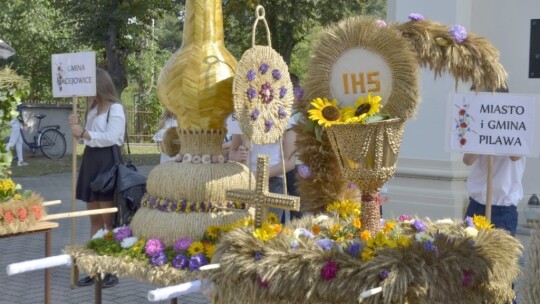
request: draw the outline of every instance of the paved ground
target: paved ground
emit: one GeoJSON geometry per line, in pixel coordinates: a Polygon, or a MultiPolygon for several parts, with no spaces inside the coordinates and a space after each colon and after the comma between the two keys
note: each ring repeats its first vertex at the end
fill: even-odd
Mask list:
{"type": "MultiPolygon", "coordinates": [[[[36,234],[4,239],[0,239],[0,304],[43,303],[44,286],[43,271],[26,273],[8,277],[5,271],[6,266],[11,263],[19,262],[43,257],[44,251],[44,234],[36,234]]],[[[40,194],[47,200],[61,199],[63,204],[50,207],[48,211],[51,214],[71,211],[71,174],[55,174],[41,177],[13,178],[26,189],[30,189],[40,194]]],[[[51,291],[53,304],[94,303],[94,287],[70,288],[70,269],[66,267],[52,268],[53,281],[51,291]]],[[[158,287],[130,278],[122,278],[117,286],[103,291],[103,303],[150,303],[146,298],[148,291],[158,287]]],[[[53,255],[61,254],[64,247],[70,245],[71,231],[71,219],[59,220],[60,227],[53,230],[53,242],[52,251],[53,255]]],[[[76,219],[77,244],[84,244],[89,238],[89,220],[85,217],[76,219]]],[[[209,301],[201,294],[193,294],[186,297],[179,298],[179,304],[203,304],[209,301]]],[[[529,237],[525,229],[519,229],[518,237],[525,247],[528,243],[529,237]]],[[[140,167],[140,171],[146,175],[152,167],[140,167]]],[[[85,206],[81,201],[77,205],[79,210],[84,210],[85,206]]],[[[169,303],[167,300],[159,303],[169,303]]]]}

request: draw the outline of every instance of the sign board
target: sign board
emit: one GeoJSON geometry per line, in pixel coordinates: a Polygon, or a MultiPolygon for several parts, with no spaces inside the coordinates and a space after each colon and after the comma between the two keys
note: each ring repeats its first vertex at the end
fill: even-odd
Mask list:
{"type": "Polygon", "coordinates": [[[333,65],[331,70],[330,85],[331,97],[337,100],[340,106],[346,106],[353,105],[357,101],[359,96],[367,96],[368,94],[381,96],[383,104],[387,101],[392,89],[392,74],[390,68],[387,63],[381,56],[366,49],[357,47],[344,52],[336,61],[333,65]]]}
{"type": "Polygon", "coordinates": [[[509,155],[538,157],[540,150],[539,144],[536,138],[540,132],[536,117],[536,105],[538,97],[530,95],[503,93],[456,93],[451,99],[449,111],[450,121],[450,147],[452,151],[491,155],[509,155]]]}
{"type": "Polygon", "coordinates": [[[234,113],[228,117],[226,122],[227,132],[229,134],[243,134],[240,128],[238,120],[237,115],[238,114],[234,113]]]}
{"type": "Polygon", "coordinates": [[[96,96],[96,57],[95,52],[80,52],[78,53],[54,54],[52,56],[52,77],[53,97],[91,96],[96,96]]]}

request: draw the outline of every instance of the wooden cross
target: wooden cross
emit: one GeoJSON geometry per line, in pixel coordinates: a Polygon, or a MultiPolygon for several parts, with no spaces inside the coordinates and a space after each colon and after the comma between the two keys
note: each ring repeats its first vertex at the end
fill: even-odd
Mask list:
{"type": "Polygon", "coordinates": [[[231,201],[240,202],[248,204],[254,204],[256,209],[255,216],[255,224],[256,228],[260,228],[267,217],[269,207],[298,211],[300,207],[300,197],[292,196],[281,194],[269,193],[269,155],[258,155],[256,181],[256,186],[255,190],[245,189],[241,189],[227,190],[226,195],[226,200],[231,201]]]}

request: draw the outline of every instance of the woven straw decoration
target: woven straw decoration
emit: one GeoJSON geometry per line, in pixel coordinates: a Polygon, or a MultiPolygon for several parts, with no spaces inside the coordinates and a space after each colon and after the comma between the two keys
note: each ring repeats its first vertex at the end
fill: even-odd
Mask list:
{"type": "Polygon", "coordinates": [[[264,16],[264,9],[261,5],[256,8],[257,19],[254,24],[252,34],[252,47],[244,53],[237,67],[233,83],[234,108],[238,116],[240,127],[243,133],[255,144],[270,144],[279,140],[286,129],[291,117],[291,110],[294,99],[293,89],[286,63],[283,59],[271,46],[270,32],[264,16]],[[260,19],[266,27],[268,46],[255,46],[255,39],[256,25],[260,19]]]}
{"type": "Polygon", "coordinates": [[[179,136],[177,132],[177,128],[175,127],[171,127],[166,130],[163,136],[163,140],[160,143],[160,145],[161,151],[170,157],[174,157],[175,156],[179,153],[181,145],[180,146],[180,141],[179,136]]]}

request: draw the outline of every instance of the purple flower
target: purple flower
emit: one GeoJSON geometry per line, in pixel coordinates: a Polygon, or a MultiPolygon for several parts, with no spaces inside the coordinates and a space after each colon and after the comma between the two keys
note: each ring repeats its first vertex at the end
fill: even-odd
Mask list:
{"type": "Polygon", "coordinates": [[[266,120],[265,123],[265,131],[266,133],[270,131],[274,124],[273,120],[266,120]]]}
{"type": "Polygon", "coordinates": [[[466,226],[469,227],[475,227],[472,217],[468,216],[467,216],[464,221],[464,224],[468,225],[466,226]]]}
{"type": "Polygon", "coordinates": [[[358,243],[354,243],[350,245],[347,250],[349,255],[352,257],[358,257],[360,252],[360,244],[358,243]]]}
{"type": "Polygon", "coordinates": [[[122,242],[125,238],[130,237],[132,236],[132,232],[130,228],[128,227],[123,227],[118,229],[114,236],[115,240],[119,242],[122,242]]]}
{"type": "Polygon", "coordinates": [[[309,166],[304,164],[300,164],[297,169],[299,176],[303,179],[307,179],[311,177],[311,171],[309,166]]]}
{"type": "Polygon", "coordinates": [[[189,246],[191,245],[192,241],[189,237],[186,237],[178,239],[175,243],[174,242],[173,249],[176,251],[183,251],[188,250],[189,246]]]}
{"type": "Polygon", "coordinates": [[[158,254],[163,251],[164,251],[165,247],[164,243],[159,239],[155,238],[148,240],[145,246],[145,251],[147,255],[153,256],[158,254]]]}
{"type": "Polygon", "coordinates": [[[357,188],[355,184],[351,182],[349,182],[348,185],[348,189],[353,189],[357,188]]]}
{"type": "Polygon", "coordinates": [[[296,250],[298,248],[299,244],[300,243],[296,240],[293,240],[291,243],[291,248],[292,250],[296,250]]]}
{"type": "Polygon", "coordinates": [[[471,270],[465,270],[463,273],[462,286],[465,287],[469,286],[472,282],[473,278],[473,275],[471,270]]]}
{"type": "Polygon", "coordinates": [[[328,238],[324,238],[316,241],[316,245],[317,245],[323,249],[325,251],[330,250],[332,246],[332,240],[328,238]]]}
{"type": "Polygon", "coordinates": [[[416,230],[421,232],[425,231],[426,228],[424,223],[420,220],[418,220],[418,219],[414,221],[414,226],[416,229],[416,230]]]}
{"type": "Polygon", "coordinates": [[[161,266],[167,263],[167,256],[165,252],[163,250],[155,255],[154,254],[151,258],[151,263],[156,266],[161,266]]]}
{"type": "Polygon", "coordinates": [[[189,264],[189,259],[185,256],[183,254],[179,254],[173,259],[172,264],[173,267],[178,269],[182,269],[186,268],[189,264]]]}
{"type": "Polygon", "coordinates": [[[273,102],[272,101],[274,97],[273,93],[273,89],[270,83],[268,81],[261,86],[261,90],[259,92],[259,96],[263,102],[267,104],[271,102],[273,102]]]}
{"type": "Polygon", "coordinates": [[[376,20],[376,25],[377,27],[382,28],[387,27],[387,23],[383,20],[380,19],[376,20]]]}
{"type": "Polygon", "coordinates": [[[389,271],[387,270],[383,270],[379,275],[379,276],[381,279],[382,280],[386,279],[388,277],[389,273],[389,271]]]}
{"type": "Polygon", "coordinates": [[[404,222],[402,221],[407,221],[411,220],[411,217],[408,215],[404,214],[398,217],[398,221],[404,222]]]}
{"type": "Polygon", "coordinates": [[[462,43],[467,37],[467,32],[465,27],[455,24],[457,25],[452,26],[449,31],[450,34],[457,43],[462,43]]]}
{"type": "Polygon", "coordinates": [[[256,72],[254,70],[250,69],[247,73],[246,77],[247,76],[248,81],[253,81],[256,77],[256,72]]]}
{"type": "Polygon", "coordinates": [[[264,75],[268,70],[270,66],[266,63],[262,63],[259,67],[259,71],[264,75]]]}
{"type": "Polygon", "coordinates": [[[264,280],[259,276],[257,276],[257,282],[259,285],[260,286],[265,289],[269,288],[270,282],[266,280],[264,280]]]}
{"type": "Polygon", "coordinates": [[[304,95],[304,91],[302,87],[298,86],[293,89],[293,92],[295,100],[301,100],[304,95]]]}
{"type": "Polygon", "coordinates": [[[279,98],[281,98],[285,97],[287,93],[287,89],[286,88],[282,86],[280,89],[279,94],[279,98]]]}
{"type": "Polygon", "coordinates": [[[335,278],[339,269],[338,268],[338,264],[331,260],[329,260],[323,267],[321,270],[321,276],[325,281],[329,281],[335,278]]]}
{"type": "Polygon", "coordinates": [[[435,255],[438,259],[439,255],[439,250],[437,246],[432,243],[434,242],[430,241],[426,241],[423,245],[425,251],[430,251],[434,252],[435,255]]]}
{"type": "Polygon", "coordinates": [[[255,254],[255,261],[258,261],[262,259],[263,256],[258,250],[255,254]]]}
{"type": "Polygon", "coordinates": [[[423,15],[416,13],[412,13],[407,17],[412,21],[421,21],[425,19],[423,15]]]}
{"type": "Polygon", "coordinates": [[[253,121],[257,120],[258,116],[259,118],[260,113],[259,109],[255,108],[257,109],[254,109],[251,113],[251,118],[253,121]]]}
{"type": "Polygon", "coordinates": [[[286,118],[287,114],[285,110],[282,106],[279,106],[278,113],[279,118],[282,119],[286,118]]]}
{"type": "Polygon", "coordinates": [[[251,100],[256,98],[257,96],[257,92],[253,87],[252,89],[251,87],[247,89],[247,97],[251,100]]]}
{"type": "Polygon", "coordinates": [[[313,239],[314,238],[314,234],[310,231],[304,228],[299,228],[297,229],[299,238],[300,236],[305,237],[309,239],[313,239]]]}
{"type": "Polygon", "coordinates": [[[208,262],[208,261],[203,253],[199,253],[193,256],[192,256],[189,262],[189,266],[191,270],[197,270],[202,266],[206,265],[208,262]]]}
{"type": "Polygon", "coordinates": [[[275,80],[280,80],[282,76],[279,70],[277,69],[273,69],[272,71],[272,75],[275,80]]]}

